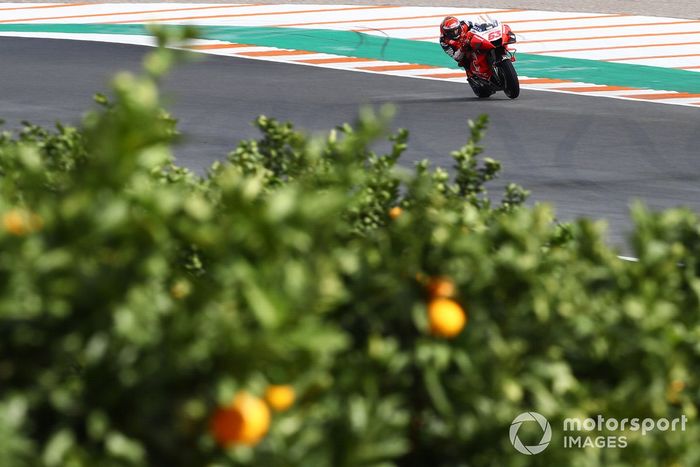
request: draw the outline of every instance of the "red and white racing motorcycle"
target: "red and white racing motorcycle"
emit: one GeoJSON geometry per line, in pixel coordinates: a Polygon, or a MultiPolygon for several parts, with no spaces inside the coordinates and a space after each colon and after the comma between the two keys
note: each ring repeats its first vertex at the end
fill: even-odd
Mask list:
{"type": "Polygon", "coordinates": [[[486,98],[498,91],[503,91],[507,97],[514,99],[519,96],[520,88],[518,77],[513,64],[515,60],[515,51],[508,47],[516,42],[516,37],[508,25],[499,23],[497,20],[489,18],[478,24],[474,24],[466,36],[462,38],[467,54],[464,60],[467,68],[468,81],[474,92],[480,98],[486,98]]]}

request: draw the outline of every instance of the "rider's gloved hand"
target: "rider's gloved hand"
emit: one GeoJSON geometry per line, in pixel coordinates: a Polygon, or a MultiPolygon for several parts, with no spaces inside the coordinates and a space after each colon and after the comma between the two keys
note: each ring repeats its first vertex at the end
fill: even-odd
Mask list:
{"type": "Polygon", "coordinates": [[[460,38],[461,48],[462,50],[466,50],[470,48],[470,43],[472,38],[474,34],[470,31],[466,31],[460,38]]]}

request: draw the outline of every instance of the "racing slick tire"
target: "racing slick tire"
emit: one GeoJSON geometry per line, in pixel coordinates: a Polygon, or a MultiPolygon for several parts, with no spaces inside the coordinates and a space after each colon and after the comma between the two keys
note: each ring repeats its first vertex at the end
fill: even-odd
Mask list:
{"type": "Polygon", "coordinates": [[[497,64],[502,84],[503,84],[503,90],[507,97],[514,99],[518,97],[520,93],[520,89],[519,80],[515,68],[510,60],[505,60],[497,64]]]}

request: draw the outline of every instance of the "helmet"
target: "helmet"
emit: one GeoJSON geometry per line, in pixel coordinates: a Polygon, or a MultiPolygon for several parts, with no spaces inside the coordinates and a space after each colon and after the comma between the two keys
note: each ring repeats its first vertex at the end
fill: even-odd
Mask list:
{"type": "Polygon", "coordinates": [[[449,39],[454,40],[458,39],[460,35],[461,26],[460,22],[456,17],[452,16],[447,16],[442,22],[440,27],[441,35],[449,39]]]}

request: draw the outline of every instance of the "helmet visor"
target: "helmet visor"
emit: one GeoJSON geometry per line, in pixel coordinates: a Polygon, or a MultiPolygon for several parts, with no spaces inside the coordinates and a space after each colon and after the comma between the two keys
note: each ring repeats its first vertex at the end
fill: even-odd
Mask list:
{"type": "Polygon", "coordinates": [[[446,36],[450,39],[455,40],[459,38],[459,30],[460,30],[459,26],[455,26],[455,27],[445,29],[446,36]]]}

